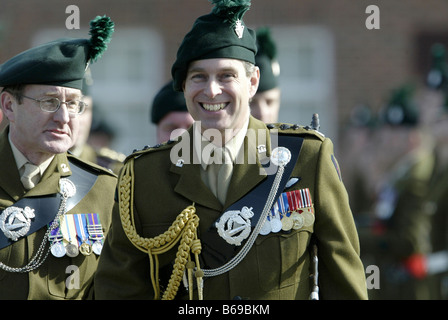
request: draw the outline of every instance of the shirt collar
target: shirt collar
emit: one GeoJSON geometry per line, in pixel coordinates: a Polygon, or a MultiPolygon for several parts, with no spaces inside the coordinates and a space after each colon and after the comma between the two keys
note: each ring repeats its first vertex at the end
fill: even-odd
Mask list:
{"type": "MultiPolygon", "coordinates": [[[[210,158],[214,158],[212,156],[215,149],[220,148],[201,135],[201,144],[194,144],[194,149],[197,157],[200,161],[202,168],[206,170],[211,161],[210,158]]],[[[236,158],[243,145],[244,141],[248,128],[249,119],[248,118],[245,124],[244,124],[242,129],[230,140],[226,143],[224,147],[226,147],[229,152],[231,158],[234,163],[236,158]]]]}
{"type": "MultiPolygon", "coordinates": [[[[10,143],[13,154],[18,170],[20,171],[24,164],[30,161],[24,156],[22,152],[18,150],[18,149],[11,140],[9,135],[8,134],[9,143],[10,143]]],[[[52,157],[48,159],[39,165],[38,165],[41,177],[43,174],[50,164],[54,157],[53,155],[52,157]]]]}

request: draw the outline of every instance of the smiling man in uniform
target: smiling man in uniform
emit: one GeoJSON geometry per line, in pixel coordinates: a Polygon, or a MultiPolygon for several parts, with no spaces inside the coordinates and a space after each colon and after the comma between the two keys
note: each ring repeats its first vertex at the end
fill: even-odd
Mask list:
{"type": "Polygon", "coordinates": [[[257,91],[260,75],[255,63],[256,46],[255,33],[245,25],[242,19],[250,5],[250,1],[212,1],[215,5],[211,13],[198,18],[180,46],[172,71],[175,89],[184,93],[188,109],[196,123],[176,140],[138,151],[128,157],[119,178],[118,200],[114,209],[112,228],[106,241],[95,280],[96,297],[106,299],[302,299],[317,298],[317,283],[323,299],[363,299],[367,297],[364,270],[359,257],[359,243],[346,192],[340,177],[331,141],[316,131],[296,125],[267,126],[250,115],[249,101],[257,91]],[[309,277],[319,267],[319,278],[314,284],[309,277]],[[313,264],[315,249],[317,245],[319,264],[313,264]]]}

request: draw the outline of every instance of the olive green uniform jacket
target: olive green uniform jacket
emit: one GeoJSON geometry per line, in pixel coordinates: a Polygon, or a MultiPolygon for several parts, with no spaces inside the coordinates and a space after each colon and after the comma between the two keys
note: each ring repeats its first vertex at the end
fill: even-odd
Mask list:
{"type": "MultiPolygon", "coordinates": [[[[431,150],[422,147],[403,157],[388,175],[389,181],[383,189],[376,208],[378,220],[368,231],[359,229],[360,241],[363,251],[367,258],[372,259],[371,263],[378,266],[382,272],[380,279],[380,288],[369,291],[371,299],[428,299],[429,295],[427,283],[421,275],[415,274],[415,258],[430,253],[431,249],[431,215],[425,212],[426,204],[426,197],[429,191],[430,181],[434,168],[434,156],[431,150]]],[[[362,256],[364,262],[366,257],[362,256]]]]}
{"type": "MultiPolygon", "coordinates": [[[[436,163],[429,187],[429,191],[426,197],[426,204],[424,213],[431,217],[431,236],[432,252],[438,254],[443,251],[446,253],[448,249],[448,170],[447,163],[441,160],[437,148],[435,151],[436,163]]],[[[430,299],[447,300],[448,298],[448,265],[444,265],[439,272],[428,276],[431,288],[431,294],[430,299]]]]}
{"type": "MultiPolygon", "coordinates": [[[[107,233],[110,223],[117,178],[114,174],[100,167],[84,163],[65,153],[56,155],[42,177],[41,181],[32,189],[27,192],[21,183],[19,174],[7,136],[8,130],[4,130],[0,137],[0,162],[2,166],[0,173],[0,211],[11,206],[24,197],[39,197],[59,193],[59,179],[63,177],[70,178],[71,170],[62,170],[66,168],[70,169],[69,157],[79,166],[97,175],[97,180],[86,196],[74,207],[67,214],[98,213],[105,233],[107,233]]],[[[98,256],[92,253],[89,257],[81,254],[74,258],[66,256],[59,258],[54,257],[50,253],[45,261],[38,269],[24,273],[11,273],[0,269],[0,299],[85,299],[93,297],[93,276],[97,268],[98,256]],[[70,285],[66,287],[66,282],[74,281],[74,277],[79,277],[70,285]],[[79,289],[75,288],[79,282],[79,289]]],[[[37,231],[0,250],[0,262],[11,267],[21,267],[26,265],[35,254],[42,242],[46,227],[37,231]]]]}
{"type": "MultiPolygon", "coordinates": [[[[314,205],[315,221],[313,226],[285,233],[271,233],[265,236],[259,235],[245,258],[231,270],[221,275],[204,279],[204,299],[308,299],[311,291],[309,276],[311,264],[309,248],[311,237],[315,235],[319,253],[319,279],[321,299],[367,299],[365,274],[359,255],[359,242],[346,192],[335,165],[332,142],[313,130],[308,130],[296,126],[279,132],[303,137],[304,141],[298,160],[291,175],[301,179],[288,190],[309,188],[314,205]]],[[[168,143],[136,153],[129,158],[134,158],[134,218],[137,231],[142,237],[151,238],[161,234],[167,230],[181,211],[194,203],[199,220],[198,238],[224,213],[226,208],[249,192],[267,176],[260,174],[260,162],[253,164],[235,164],[226,202],[223,206],[200,179],[200,164],[184,164],[180,167],[171,161],[170,154],[178,143],[168,143]]],[[[111,230],[106,240],[95,281],[95,297],[101,299],[153,299],[154,293],[150,278],[149,256],[136,248],[128,239],[121,224],[117,205],[113,213],[111,230]]],[[[172,265],[177,247],[159,256],[160,269],[172,265]]],[[[265,124],[251,117],[248,128],[270,133],[265,124]]],[[[256,146],[245,141],[245,151],[258,154],[256,146]]],[[[189,298],[181,287],[176,298],[189,298]]],[[[167,281],[161,271],[161,284],[167,281]]],[[[267,147],[269,154],[270,144],[268,140],[267,147]]],[[[188,131],[192,137],[192,128],[188,131]]]]}

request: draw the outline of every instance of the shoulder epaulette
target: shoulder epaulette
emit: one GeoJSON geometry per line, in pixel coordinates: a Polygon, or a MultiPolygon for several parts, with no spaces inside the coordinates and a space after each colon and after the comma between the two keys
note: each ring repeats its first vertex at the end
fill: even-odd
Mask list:
{"type": "Polygon", "coordinates": [[[102,147],[97,151],[97,155],[100,157],[107,158],[113,161],[123,162],[125,160],[126,156],[123,154],[114,150],[110,149],[106,147],[102,147]]]}
{"type": "Polygon", "coordinates": [[[112,171],[105,168],[94,163],[85,161],[75,156],[68,152],[67,157],[70,161],[74,162],[78,165],[87,170],[88,170],[92,171],[97,174],[108,174],[114,176],[116,176],[112,171]]]}
{"type": "Polygon", "coordinates": [[[176,141],[172,140],[168,140],[167,142],[157,144],[153,146],[146,145],[141,149],[134,149],[132,153],[126,157],[125,162],[129,160],[131,158],[137,158],[144,154],[152,152],[164,150],[171,147],[171,145],[176,141]]]}
{"type": "Polygon", "coordinates": [[[310,126],[301,126],[297,124],[277,123],[273,123],[275,124],[267,124],[268,129],[273,130],[275,129],[279,131],[279,133],[291,134],[300,135],[310,135],[318,138],[323,141],[325,139],[325,135],[319,131],[314,129],[310,126]]]}

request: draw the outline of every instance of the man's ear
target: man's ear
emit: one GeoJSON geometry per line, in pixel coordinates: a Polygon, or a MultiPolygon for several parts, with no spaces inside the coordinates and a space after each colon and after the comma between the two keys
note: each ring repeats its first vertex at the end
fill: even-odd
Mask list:
{"type": "Polygon", "coordinates": [[[14,120],[14,116],[13,105],[17,103],[17,102],[13,95],[7,91],[3,91],[0,95],[0,99],[1,111],[2,109],[4,115],[9,121],[13,121],[14,120]]]}
{"type": "Polygon", "coordinates": [[[250,78],[250,91],[249,91],[251,99],[254,95],[255,95],[258,89],[260,77],[260,72],[259,67],[255,66],[254,72],[252,74],[250,78]]]}

